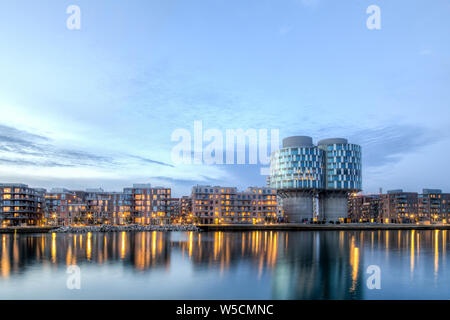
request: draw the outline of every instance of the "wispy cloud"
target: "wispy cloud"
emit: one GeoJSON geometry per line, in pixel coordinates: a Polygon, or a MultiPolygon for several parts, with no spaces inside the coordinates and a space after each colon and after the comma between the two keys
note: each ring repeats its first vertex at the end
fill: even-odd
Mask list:
{"type": "MultiPolygon", "coordinates": [[[[97,154],[83,150],[57,147],[51,139],[42,135],[38,135],[22,130],[0,124],[0,164],[20,166],[49,167],[72,167],[79,166],[102,167],[109,167],[117,165],[124,157],[123,155],[109,155],[97,154]]],[[[147,164],[151,164],[161,166],[167,166],[174,167],[169,164],[136,155],[128,155],[124,158],[134,159],[147,164]]]]}
{"type": "Polygon", "coordinates": [[[23,130],[0,124],[0,175],[4,180],[35,184],[47,187],[53,187],[57,184],[69,187],[83,187],[100,185],[117,189],[135,182],[149,182],[173,187],[185,193],[195,184],[207,184],[222,181],[227,174],[225,169],[212,166],[175,166],[169,163],[152,159],[143,155],[129,154],[118,152],[109,152],[105,153],[100,150],[94,152],[80,148],[63,148],[50,138],[23,130]]]}
{"type": "Polygon", "coordinates": [[[390,163],[394,163],[399,161],[404,157],[415,152],[419,152],[421,148],[437,142],[445,137],[440,132],[428,128],[415,125],[401,124],[396,125],[389,125],[359,130],[350,134],[349,139],[353,142],[357,143],[363,146],[363,158],[364,164],[368,167],[380,167],[390,163]]]}
{"type": "Polygon", "coordinates": [[[148,164],[154,164],[163,166],[172,167],[173,168],[174,166],[170,164],[164,162],[158,161],[157,161],[143,157],[134,155],[130,155],[129,157],[136,159],[148,164]]]}

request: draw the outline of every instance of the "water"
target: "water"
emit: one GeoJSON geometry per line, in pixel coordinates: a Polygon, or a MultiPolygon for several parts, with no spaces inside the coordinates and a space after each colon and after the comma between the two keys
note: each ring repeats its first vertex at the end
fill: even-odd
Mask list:
{"type": "Polygon", "coordinates": [[[450,269],[446,262],[449,251],[449,235],[447,231],[431,231],[363,231],[279,232],[240,232],[182,233],[140,232],[74,234],[0,234],[0,299],[450,299],[450,269]],[[69,290],[66,283],[69,276],[66,272],[69,265],[79,265],[81,272],[81,290],[69,290]],[[366,272],[369,265],[378,265],[381,270],[381,290],[370,290],[366,283],[369,276],[366,272]]]}

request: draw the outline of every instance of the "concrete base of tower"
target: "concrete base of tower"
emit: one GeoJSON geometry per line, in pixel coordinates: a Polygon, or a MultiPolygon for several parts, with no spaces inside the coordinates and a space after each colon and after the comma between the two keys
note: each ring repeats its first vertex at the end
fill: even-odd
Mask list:
{"type": "Polygon", "coordinates": [[[320,194],[320,201],[319,199],[320,206],[320,210],[319,220],[325,220],[328,222],[336,222],[340,220],[348,217],[348,193],[343,191],[328,191],[320,194]]]}
{"type": "Polygon", "coordinates": [[[313,208],[313,193],[309,192],[287,192],[283,191],[278,193],[278,194],[282,199],[284,213],[284,217],[288,220],[289,223],[308,223],[312,221],[314,209],[313,208]]]}

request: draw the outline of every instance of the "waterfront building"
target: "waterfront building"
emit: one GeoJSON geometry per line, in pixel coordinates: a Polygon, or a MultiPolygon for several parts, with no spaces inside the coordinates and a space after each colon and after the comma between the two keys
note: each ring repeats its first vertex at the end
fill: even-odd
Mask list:
{"type": "Polygon", "coordinates": [[[405,192],[401,189],[397,190],[391,190],[381,196],[382,203],[381,208],[380,214],[382,223],[410,223],[415,221],[417,216],[418,210],[418,192],[405,192]]]}
{"type": "Polygon", "coordinates": [[[445,194],[439,189],[423,189],[422,194],[419,195],[418,200],[418,221],[427,220],[431,222],[435,222],[448,221],[448,202],[449,194],[445,194]]]}
{"type": "Polygon", "coordinates": [[[133,220],[131,216],[132,197],[129,195],[122,192],[109,192],[110,199],[108,208],[109,218],[109,223],[115,225],[121,225],[129,223],[133,220]]]}
{"type": "Polygon", "coordinates": [[[32,225],[39,225],[43,223],[45,206],[44,194],[45,190],[43,189],[36,189],[28,187],[26,184],[4,183],[0,185],[0,225],[5,226],[32,225]]]}
{"type": "Polygon", "coordinates": [[[249,187],[246,191],[240,192],[235,187],[207,186],[195,186],[192,190],[192,210],[194,221],[204,224],[250,223],[257,224],[275,221],[277,216],[277,207],[276,192],[274,189],[265,187],[249,187]]]}
{"type": "Polygon", "coordinates": [[[158,224],[170,222],[170,216],[175,214],[174,209],[177,210],[178,205],[173,205],[171,198],[171,189],[158,187],[154,188],[147,184],[136,184],[129,188],[124,188],[122,192],[107,192],[100,188],[73,191],[66,189],[52,189],[46,196],[47,204],[48,220],[55,224],[64,225],[68,225],[76,223],[99,224],[110,224],[119,225],[132,223],[145,224],[158,224]]]}
{"type": "Polygon", "coordinates": [[[87,205],[83,201],[83,199],[70,190],[62,188],[54,188],[45,193],[45,205],[46,203],[45,217],[48,223],[56,225],[71,225],[75,223],[80,223],[85,215],[87,210],[87,205]]]}
{"type": "Polygon", "coordinates": [[[373,223],[381,223],[380,211],[381,205],[381,195],[377,194],[373,194],[367,195],[354,193],[349,196],[348,202],[349,218],[351,222],[358,223],[364,223],[368,222],[373,223]]]}
{"type": "Polygon", "coordinates": [[[132,188],[125,188],[124,193],[131,202],[131,215],[135,223],[142,224],[165,224],[169,223],[172,210],[170,201],[171,197],[171,189],[162,187],[152,187],[151,184],[134,184],[132,188]]]}
{"type": "Polygon", "coordinates": [[[179,213],[181,218],[187,223],[191,223],[193,222],[192,207],[192,198],[189,196],[184,196],[180,198],[179,209],[179,213]]]}
{"type": "Polygon", "coordinates": [[[105,224],[109,222],[110,216],[110,210],[109,212],[110,205],[110,201],[111,197],[109,192],[107,192],[100,188],[89,188],[84,192],[83,199],[87,206],[87,210],[86,219],[89,224],[105,224]]]}
{"type": "Polygon", "coordinates": [[[323,163],[324,165],[324,188],[319,191],[319,220],[334,221],[342,221],[347,218],[348,208],[348,195],[362,190],[362,173],[361,146],[349,143],[346,139],[336,138],[322,140],[318,142],[318,148],[324,151],[323,163]]]}
{"type": "Polygon", "coordinates": [[[443,193],[438,189],[423,189],[422,193],[412,192],[405,192],[401,189],[388,191],[386,194],[372,195],[353,194],[349,198],[349,216],[352,222],[402,223],[447,223],[449,220],[449,205],[450,193],[443,193]]]}
{"type": "Polygon", "coordinates": [[[289,221],[298,223],[311,222],[317,219],[336,222],[347,218],[348,212],[348,205],[347,200],[348,194],[361,191],[362,187],[361,156],[361,147],[355,144],[351,144],[345,139],[328,139],[319,141],[318,146],[314,145],[311,137],[303,136],[285,137],[281,149],[271,154],[271,176],[267,181],[271,187],[276,189],[278,194],[283,200],[284,215],[289,221]]]}
{"type": "Polygon", "coordinates": [[[170,198],[169,201],[170,207],[169,205],[169,210],[170,222],[173,223],[181,223],[180,204],[180,198],[170,198]]]}

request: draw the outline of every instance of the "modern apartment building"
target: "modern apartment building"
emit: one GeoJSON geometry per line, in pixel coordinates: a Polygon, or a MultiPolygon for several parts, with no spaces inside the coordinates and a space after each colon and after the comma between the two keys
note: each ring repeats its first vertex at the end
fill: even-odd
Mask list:
{"type": "Polygon", "coordinates": [[[149,184],[134,184],[132,188],[125,188],[124,193],[131,204],[131,217],[133,217],[135,223],[142,224],[166,224],[170,222],[170,218],[172,211],[171,200],[171,189],[162,187],[153,187],[149,184]]]}
{"type": "Polygon", "coordinates": [[[45,190],[32,188],[25,184],[11,184],[0,184],[0,225],[5,226],[34,225],[39,225],[43,222],[45,206],[44,194],[45,190]]]}
{"type": "Polygon", "coordinates": [[[189,196],[184,196],[180,198],[179,203],[179,214],[182,219],[187,223],[191,223],[193,222],[192,205],[192,198],[189,196]]]}
{"type": "Polygon", "coordinates": [[[71,225],[82,221],[87,211],[87,204],[83,202],[83,198],[78,196],[73,192],[67,189],[61,188],[54,188],[45,194],[45,202],[46,206],[45,215],[46,220],[52,224],[59,225],[71,225]]]}
{"type": "Polygon", "coordinates": [[[442,193],[442,190],[438,189],[423,189],[422,194],[419,195],[418,200],[418,220],[428,220],[432,222],[448,221],[450,212],[450,194],[446,193],[442,193]]]}
{"type": "Polygon", "coordinates": [[[381,208],[380,215],[382,223],[409,223],[414,222],[416,216],[418,212],[418,192],[405,192],[400,189],[398,190],[393,190],[389,191],[385,194],[381,195],[381,208]]]}
{"type": "Polygon", "coordinates": [[[422,193],[412,192],[405,192],[401,189],[388,191],[386,194],[370,195],[366,195],[354,194],[349,197],[349,216],[353,222],[401,223],[445,223],[449,222],[450,207],[449,205],[450,193],[443,193],[438,189],[423,189],[422,193]]]}
{"type": "Polygon", "coordinates": [[[126,194],[122,192],[109,192],[110,200],[108,204],[109,219],[109,223],[115,225],[121,225],[133,222],[133,219],[131,215],[133,200],[132,202],[133,196],[130,194],[126,194]]]}
{"type": "Polygon", "coordinates": [[[378,194],[370,195],[356,194],[356,193],[349,196],[348,202],[349,218],[351,222],[358,223],[364,223],[368,222],[375,223],[381,223],[380,210],[382,202],[381,201],[381,196],[378,194]]]}
{"type": "Polygon", "coordinates": [[[246,191],[240,192],[234,187],[208,186],[195,186],[192,190],[192,212],[194,220],[203,224],[251,223],[258,224],[275,221],[277,217],[277,205],[276,192],[274,189],[265,187],[249,187],[246,191]]]}
{"type": "Polygon", "coordinates": [[[348,211],[347,197],[349,193],[359,192],[362,188],[361,147],[355,144],[351,144],[345,139],[338,138],[321,140],[315,146],[311,137],[302,136],[284,138],[282,148],[271,155],[271,176],[267,181],[271,187],[276,189],[278,194],[283,200],[283,206],[285,217],[291,222],[301,223],[310,222],[316,219],[330,221],[338,221],[346,218],[348,211]]]}
{"type": "Polygon", "coordinates": [[[60,225],[67,225],[79,223],[98,224],[127,224],[131,223],[146,224],[158,224],[170,222],[170,216],[174,214],[171,196],[171,189],[159,187],[155,188],[148,184],[136,184],[129,188],[124,188],[122,192],[107,192],[100,188],[94,189],[86,189],[86,191],[74,191],[66,189],[53,189],[46,194],[47,214],[48,221],[60,225]]]}
{"type": "Polygon", "coordinates": [[[86,220],[90,223],[96,224],[103,223],[108,223],[110,219],[111,212],[109,211],[110,207],[111,193],[107,192],[100,188],[91,188],[85,190],[83,197],[83,201],[87,204],[87,209],[86,220]]]}

